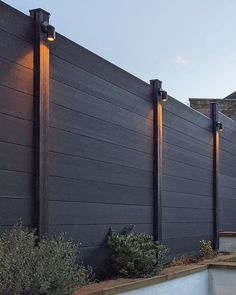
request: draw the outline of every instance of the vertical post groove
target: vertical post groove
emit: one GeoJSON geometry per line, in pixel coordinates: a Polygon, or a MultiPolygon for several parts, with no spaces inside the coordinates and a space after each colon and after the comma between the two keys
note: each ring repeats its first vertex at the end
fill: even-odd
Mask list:
{"type": "Polygon", "coordinates": [[[211,115],[212,125],[213,147],[213,246],[216,251],[219,247],[219,180],[218,182],[219,174],[219,132],[217,129],[216,123],[218,120],[218,106],[216,102],[212,103],[211,104],[211,115]]]}
{"type": "Polygon", "coordinates": [[[41,9],[30,10],[30,13],[34,21],[34,96],[34,141],[35,153],[34,162],[35,166],[34,183],[34,208],[33,223],[38,232],[39,238],[48,233],[48,194],[47,190],[48,174],[48,132],[49,110],[49,46],[45,35],[41,29],[41,24],[45,21],[49,21],[49,13],[41,9]]]}
{"type": "Polygon", "coordinates": [[[152,87],[153,112],[153,188],[154,220],[154,236],[155,240],[162,241],[162,202],[161,197],[162,175],[162,148],[163,144],[162,133],[162,105],[161,100],[160,93],[162,82],[156,79],[157,80],[150,80],[150,84],[152,87]]]}

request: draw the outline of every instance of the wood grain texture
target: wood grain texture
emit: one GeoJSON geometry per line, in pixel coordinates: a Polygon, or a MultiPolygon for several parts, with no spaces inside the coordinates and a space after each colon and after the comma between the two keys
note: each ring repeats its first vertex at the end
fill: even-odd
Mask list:
{"type": "Polygon", "coordinates": [[[33,70],[32,23],[30,18],[0,1],[0,106],[0,209],[0,225],[9,227],[21,219],[24,225],[32,226],[32,192],[33,170],[33,70]]]}
{"type": "Polygon", "coordinates": [[[0,1],[0,9],[1,13],[0,24],[0,29],[1,29],[16,36],[21,39],[25,40],[30,43],[33,43],[33,23],[32,19],[21,12],[8,5],[2,1],[0,1]]]}
{"type": "Polygon", "coordinates": [[[151,103],[142,99],[136,95],[125,90],[105,80],[82,69],[55,56],[51,55],[52,67],[51,74],[51,78],[57,81],[67,85],[73,88],[80,90],[93,96],[101,98],[105,100],[110,101],[120,106],[123,106],[134,112],[140,113],[143,116],[148,117],[151,109],[151,103]]]}
{"type": "Polygon", "coordinates": [[[51,47],[52,54],[63,59],[72,64],[100,77],[105,81],[108,81],[113,84],[119,87],[137,95],[143,99],[150,101],[151,99],[151,89],[149,85],[143,81],[132,75],[127,72],[95,54],[62,36],[63,35],[57,34],[57,41],[51,47]]]}

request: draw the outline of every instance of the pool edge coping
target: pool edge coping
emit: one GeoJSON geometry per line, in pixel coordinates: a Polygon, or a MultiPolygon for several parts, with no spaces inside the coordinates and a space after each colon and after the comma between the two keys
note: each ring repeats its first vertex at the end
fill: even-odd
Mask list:
{"type": "Polygon", "coordinates": [[[232,254],[223,255],[212,259],[209,259],[192,264],[170,267],[165,269],[158,275],[153,277],[147,278],[129,279],[121,278],[100,282],[85,286],[76,290],[73,295],[112,295],[137,289],[146,287],[157,284],[163,282],[175,279],[189,275],[209,269],[213,268],[217,268],[236,269],[236,263],[226,261],[236,257],[236,253],[232,254]]]}

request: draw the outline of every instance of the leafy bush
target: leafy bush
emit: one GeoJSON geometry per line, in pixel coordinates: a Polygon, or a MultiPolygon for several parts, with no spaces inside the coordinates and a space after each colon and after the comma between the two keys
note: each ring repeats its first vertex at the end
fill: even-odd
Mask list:
{"type": "Polygon", "coordinates": [[[157,241],[154,241],[152,237],[147,234],[123,233],[123,234],[111,232],[108,237],[108,245],[112,252],[112,262],[113,268],[116,274],[120,276],[129,277],[148,277],[157,274],[162,268],[165,255],[167,253],[167,249],[157,241]]]}
{"type": "Polygon", "coordinates": [[[43,239],[39,242],[37,247],[35,246],[37,239],[33,231],[28,231],[21,226],[17,225],[11,231],[0,234],[0,295],[35,295],[39,294],[48,295],[71,295],[75,288],[89,283],[89,279],[91,274],[91,270],[83,266],[78,266],[76,262],[78,258],[79,250],[78,246],[70,241],[66,241],[63,236],[53,239],[43,239]]]}
{"type": "Polygon", "coordinates": [[[216,252],[213,250],[211,241],[203,240],[201,240],[200,243],[200,256],[203,258],[211,258],[215,256],[216,256],[216,252]]]}
{"type": "Polygon", "coordinates": [[[17,295],[26,292],[30,289],[31,283],[31,279],[33,272],[33,266],[35,258],[34,251],[35,238],[33,232],[29,233],[21,228],[15,226],[12,230],[7,233],[0,234],[0,295],[17,295]]]}

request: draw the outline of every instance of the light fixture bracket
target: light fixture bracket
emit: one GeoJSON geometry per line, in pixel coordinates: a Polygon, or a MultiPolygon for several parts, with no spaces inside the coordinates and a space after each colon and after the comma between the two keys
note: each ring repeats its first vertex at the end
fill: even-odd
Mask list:
{"type": "Polygon", "coordinates": [[[217,121],[216,124],[216,129],[219,131],[223,131],[223,127],[224,128],[222,123],[219,121],[217,121]]]}
{"type": "Polygon", "coordinates": [[[55,31],[55,27],[54,27],[51,25],[50,25],[48,21],[44,21],[41,25],[42,32],[46,33],[47,35],[47,40],[50,41],[54,41],[56,37],[55,31]]]}
{"type": "Polygon", "coordinates": [[[167,91],[165,91],[162,89],[160,89],[159,92],[160,97],[162,101],[167,101],[168,97],[167,91]]]}

